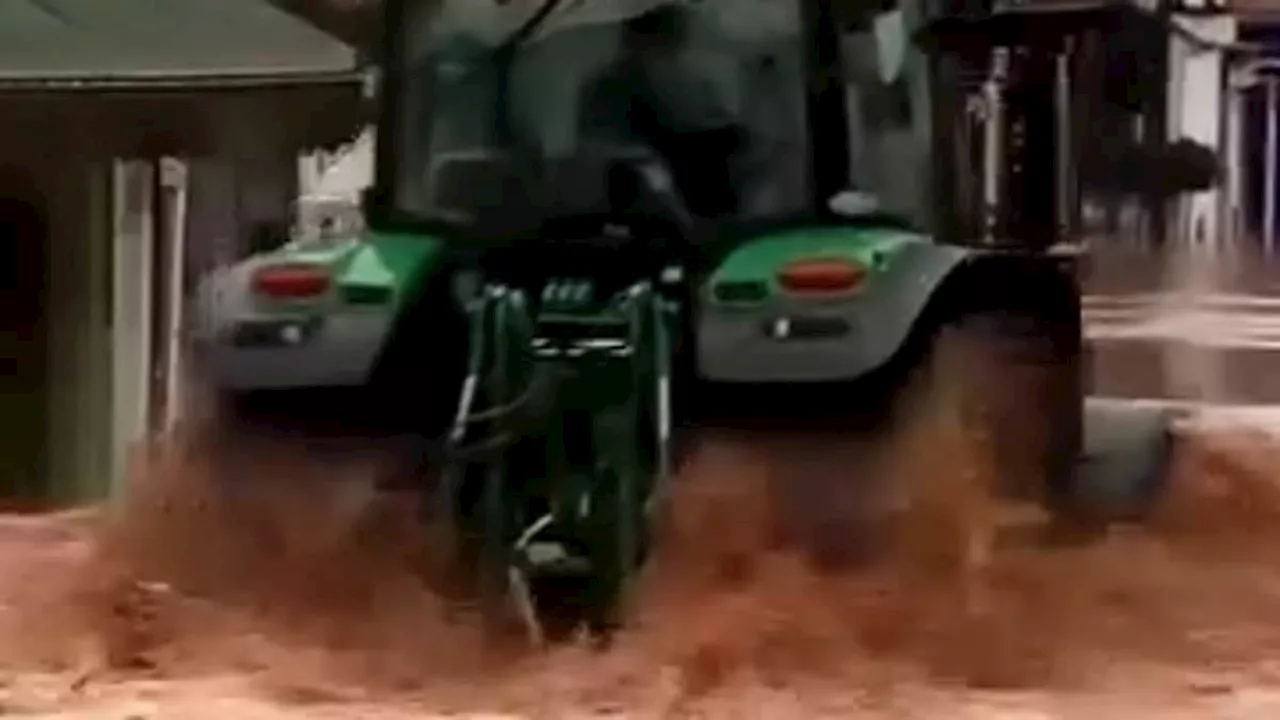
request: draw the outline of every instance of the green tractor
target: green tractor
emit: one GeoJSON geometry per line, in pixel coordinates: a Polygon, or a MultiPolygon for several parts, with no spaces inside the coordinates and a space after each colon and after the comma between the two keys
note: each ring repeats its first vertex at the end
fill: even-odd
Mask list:
{"type": "MultiPolygon", "coordinates": [[[[1157,22],[1130,6],[1028,5],[1003,11],[945,8],[918,0],[853,4],[824,0],[386,0],[375,185],[367,196],[368,236],[334,265],[340,298],[380,294],[377,361],[370,377],[377,413],[411,419],[428,446],[406,478],[423,493],[426,513],[455,530],[457,561],[471,569],[484,608],[496,614],[518,611],[533,629],[614,628],[649,547],[653,520],[689,443],[703,429],[733,422],[785,433],[784,418],[843,415],[850,432],[884,432],[909,396],[934,391],[929,370],[945,356],[968,421],[981,426],[992,445],[1000,491],[1042,503],[1058,516],[1085,524],[1140,517],[1158,493],[1168,446],[1168,417],[1085,403],[1078,271],[1085,123],[1107,105],[1100,38],[1157,22]]],[[[1189,172],[1177,192],[1212,183],[1211,172],[1189,172]]],[[[1141,155],[1154,163],[1175,161],[1157,151],[1141,155]]]]}

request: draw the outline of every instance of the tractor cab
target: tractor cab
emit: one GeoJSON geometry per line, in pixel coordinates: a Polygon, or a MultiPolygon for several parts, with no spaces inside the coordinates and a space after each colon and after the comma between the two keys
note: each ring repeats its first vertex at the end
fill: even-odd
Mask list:
{"type": "MultiPolygon", "coordinates": [[[[666,217],[692,235],[742,240],[763,227],[845,221],[908,228],[957,244],[1020,244],[1039,249],[1073,238],[1086,145],[1082,128],[1110,106],[1153,104],[1159,100],[1143,50],[1168,37],[1153,16],[1125,3],[1029,3],[974,12],[918,0],[835,2],[803,0],[395,0],[389,2],[376,186],[371,212],[377,225],[435,227],[443,236],[500,240],[529,235],[549,221],[633,212],[666,217]]],[[[1139,173],[1152,163],[1130,162],[1094,174],[1103,180],[1139,173]]]]}
{"type": "Polygon", "coordinates": [[[710,232],[745,232],[762,225],[811,220],[837,212],[859,216],[884,213],[905,225],[925,224],[919,181],[928,177],[928,102],[919,53],[911,53],[900,11],[889,12],[850,47],[859,89],[866,89],[852,126],[844,102],[835,19],[824,4],[794,0],[717,0],[713,2],[593,1],[491,2],[403,0],[387,23],[396,33],[387,67],[378,185],[385,217],[434,224],[466,236],[509,237],[566,216],[623,212],[639,205],[710,232]],[[846,188],[851,151],[856,155],[856,187],[846,188]]]}

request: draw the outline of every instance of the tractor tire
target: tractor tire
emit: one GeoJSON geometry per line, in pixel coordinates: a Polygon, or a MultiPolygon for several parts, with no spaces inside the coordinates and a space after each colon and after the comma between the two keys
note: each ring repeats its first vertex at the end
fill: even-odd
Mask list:
{"type": "Polygon", "coordinates": [[[370,401],[385,432],[434,439],[440,437],[450,425],[456,410],[466,372],[468,328],[466,314],[453,295],[452,268],[442,265],[429,277],[421,278],[415,285],[419,288],[406,302],[390,332],[387,341],[372,373],[368,386],[370,401]]]}
{"type": "Polygon", "coordinates": [[[428,469],[427,451],[448,429],[456,412],[466,371],[468,326],[465,314],[452,295],[449,270],[440,268],[435,276],[422,279],[416,286],[420,288],[406,303],[392,330],[367,387],[370,405],[375,409],[384,434],[400,439],[399,451],[377,480],[378,488],[385,491],[424,490],[436,484],[428,469]]]}
{"type": "Polygon", "coordinates": [[[1083,398],[1078,355],[1068,351],[1031,316],[995,311],[964,313],[938,325],[905,389],[893,425],[899,431],[934,444],[916,451],[932,454],[940,465],[925,473],[935,476],[911,491],[950,496],[953,511],[975,513],[1022,507],[1048,516],[1051,537],[1070,542],[1094,537],[1114,523],[1140,521],[1155,505],[1163,492],[1172,453],[1171,413],[1159,408],[1136,407],[1128,403],[1083,398]]]}
{"type": "Polygon", "coordinates": [[[1075,519],[1094,525],[1141,521],[1155,508],[1166,490],[1175,441],[1173,430],[1176,413],[1166,408],[1138,406],[1122,400],[1090,398],[1084,404],[1084,447],[1073,481],[1068,510],[1075,519]]]}
{"type": "Polygon", "coordinates": [[[1002,517],[1024,517],[1038,506],[1055,512],[1074,491],[1077,459],[1081,442],[1081,386],[1076,352],[1036,316],[997,309],[961,312],[933,325],[894,403],[891,420],[893,454],[905,460],[906,504],[948,523],[958,523],[962,532],[994,533],[1002,517]]]}

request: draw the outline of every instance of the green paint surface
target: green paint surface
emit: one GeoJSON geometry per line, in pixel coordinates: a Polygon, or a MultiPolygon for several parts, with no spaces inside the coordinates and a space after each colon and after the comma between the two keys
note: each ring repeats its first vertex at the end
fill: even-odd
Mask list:
{"type": "Polygon", "coordinates": [[[322,247],[283,247],[265,258],[266,262],[314,264],[330,268],[339,287],[387,288],[393,292],[393,305],[397,306],[411,286],[443,252],[443,241],[432,236],[401,233],[383,233],[371,231],[358,241],[354,240],[322,247]]]}
{"type": "Polygon", "coordinates": [[[722,262],[709,280],[712,285],[722,282],[756,282],[768,284],[771,292],[776,291],[776,273],[789,263],[801,260],[830,259],[846,259],[860,264],[875,272],[884,271],[904,249],[913,244],[928,242],[928,237],[895,229],[828,227],[799,229],[766,236],[746,243],[736,249],[722,262]]]}
{"type": "Polygon", "coordinates": [[[385,287],[394,291],[396,305],[404,296],[406,291],[443,252],[444,244],[442,240],[430,236],[396,233],[371,233],[335,268],[339,285],[352,286],[385,287]]]}

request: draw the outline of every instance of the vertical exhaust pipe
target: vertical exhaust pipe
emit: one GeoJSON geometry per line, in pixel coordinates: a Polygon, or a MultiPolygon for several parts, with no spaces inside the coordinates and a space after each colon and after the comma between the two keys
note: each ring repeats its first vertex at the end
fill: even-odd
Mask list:
{"type": "Polygon", "coordinates": [[[1009,70],[1009,52],[1007,48],[997,48],[992,51],[988,76],[982,87],[983,102],[985,113],[983,152],[983,176],[982,191],[984,211],[983,224],[983,242],[989,246],[995,244],[1002,225],[1003,204],[1001,200],[1004,187],[1004,153],[1005,111],[1003,93],[1009,70]]]}
{"type": "Polygon", "coordinates": [[[1278,158],[1277,154],[1280,150],[1280,120],[1277,116],[1280,111],[1280,86],[1275,76],[1268,76],[1265,84],[1266,102],[1266,126],[1264,159],[1263,235],[1265,252],[1270,255],[1275,251],[1277,207],[1278,158]]]}
{"type": "Polygon", "coordinates": [[[1054,128],[1056,149],[1055,168],[1055,193],[1057,241],[1061,242],[1070,238],[1075,224],[1073,207],[1076,195],[1073,180],[1075,176],[1072,160],[1074,153],[1070,71],[1073,46],[1069,38],[1063,51],[1055,56],[1054,81],[1054,128]]]}

